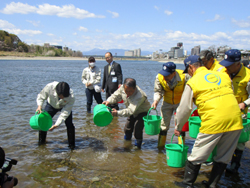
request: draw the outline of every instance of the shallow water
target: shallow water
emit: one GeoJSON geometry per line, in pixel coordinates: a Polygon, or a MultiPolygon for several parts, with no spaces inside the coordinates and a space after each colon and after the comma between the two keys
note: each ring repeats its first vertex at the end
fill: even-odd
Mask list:
{"type": "MultiPolygon", "coordinates": [[[[17,177],[19,181],[17,187],[120,187],[141,187],[145,188],[168,187],[175,187],[173,181],[181,181],[183,178],[184,168],[172,168],[167,165],[165,151],[160,151],[156,148],[158,136],[151,136],[144,134],[144,143],[141,150],[138,150],[133,146],[134,140],[130,143],[123,140],[123,129],[127,118],[119,117],[115,117],[110,125],[103,127],[97,127],[93,122],[93,114],[86,114],[86,98],[83,85],[81,81],[82,70],[87,66],[87,61],[47,61],[39,60],[35,61],[9,60],[8,61],[0,60],[0,129],[1,133],[0,146],[4,148],[7,157],[13,158],[18,160],[17,166],[13,166],[9,174],[17,177]],[[52,132],[48,132],[47,143],[45,146],[38,146],[38,132],[30,128],[29,123],[30,117],[34,115],[36,108],[36,98],[41,89],[48,83],[54,81],[67,81],[75,93],[76,101],[73,110],[73,119],[76,130],[76,149],[72,151],[68,148],[66,129],[65,125],[63,124],[52,132]]],[[[162,67],[162,63],[150,61],[118,61],[122,67],[124,78],[129,77],[135,78],[138,84],[146,93],[150,102],[153,103],[153,90],[154,80],[157,73],[162,67]]],[[[245,149],[239,175],[234,177],[223,175],[219,185],[221,187],[250,187],[250,147],[248,142],[248,148],[245,149]]],[[[195,185],[202,188],[201,181],[208,178],[210,173],[211,167],[202,166],[195,185]]],[[[188,154],[190,154],[194,140],[187,135],[186,142],[189,147],[188,154]]],[[[169,144],[174,130],[172,119],[167,141],[169,144]]],[[[106,61],[97,61],[97,65],[102,69],[106,65],[106,61]]],[[[177,65],[177,68],[184,69],[183,65],[177,65]]],[[[119,108],[125,108],[122,103],[119,108]]],[[[156,110],[160,111],[160,104],[156,110]]],[[[102,93],[104,100],[106,94],[102,93]]],[[[94,102],[92,109],[97,104],[94,102]]],[[[175,136],[173,142],[177,142],[175,136]]],[[[57,116],[52,119],[55,121],[57,116]]]]}

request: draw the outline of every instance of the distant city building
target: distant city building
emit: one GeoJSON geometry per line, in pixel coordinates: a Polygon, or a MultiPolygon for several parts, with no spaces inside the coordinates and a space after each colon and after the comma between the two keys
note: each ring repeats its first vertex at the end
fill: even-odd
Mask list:
{"type": "Polygon", "coordinates": [[[187,56],[187,50],[184,50],[184,56],[187,56]]]}
{"type": "Polygon", "coordinates": [[[184,56],[184,52],[182,47],[179,47],[175,48],[174,55],[175,60],[176,59],[184,56]]]}
{"type": "Polygon", "coordinates": [[[217,56],[225,57],[224,56],[226,51],[230,50],[232,48],[228,46],[221,46],[217,48],[217,56]]]}
{"type": "Polygon", "coordinates": [[[67,47],[63,47],[63,51],[68,51],[70,49],[67,47]]]}
{"type": "Polygon", "coordinates": [[[125,56],[134,56],[134,50],[129,50],[131,51],[125,51],[125,56]]]}
{"type": "Polygon", "coordinates": [[[199,46],[195,46],[195,47],[191,49],[191,55],[200,55],[200,44],[199,46]]]}
{"type": "Polygon", "coordinates": [[[49,48],[50,47],[50,43],[44,43],[44,47],[49,48]]]}
{"type": "Polygon", "coordinates": [[[180,41],[178,44],[177,42],[177,47],[182,47],[183,45],[182,41],[181,43],[180,41]]]}
{"type": "Polygon", "coordinates": [[[172,47],[170,51],[168,53],[168,57],[169,59],[173,58],[177,59],[178,58],[184,57],[184,51],[182,45],[182,43],[178,43],[177,45],[180,45],[178,46],[176,47],[172,47]],[[178,47],[180,46],[181,46],[182,47],[178,47]]]}
{"type": "Polygon", "coordinates": [[[125,54],[123,55],[128,56],[142,57],[141,56],[141,49],[140,48],[138,49],[133,50],[125,51],[125,54]]]}
{"type": "Polygon", "coordinates": [[[62,51],[62,46],[54,45],[52,45],[50,46],[58,49],[61,49],[62,51]]]}
{"type": "Polygon", "coordinates": [[[138,55],[137,53],[138,57],[141,57],[141,49],[139,49],[141,48],[137,49],[138,55]]]}

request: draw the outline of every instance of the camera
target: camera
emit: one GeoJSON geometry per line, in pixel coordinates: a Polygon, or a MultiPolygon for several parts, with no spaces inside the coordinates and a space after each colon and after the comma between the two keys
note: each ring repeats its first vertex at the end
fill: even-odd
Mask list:
{"type": "Polygon", "coordinates": [[[9,175],[5,173],[9,171],[10,171],[12,167],[12,165],[16,165],[17,164],[17,160],[8,158],[5,158],[5,154],[4,150],[0,147],[0,165],[2,172],[0,174],[0,186],[2,187],[4,183],[8,182],[6,181],[10,181],[14,178],[14,186],[16,186],[18,182],[18,179],[17,178],[10,176],[8,176],[9,175]],[[7,180],[5,177],[7,176],[7,180]]]}

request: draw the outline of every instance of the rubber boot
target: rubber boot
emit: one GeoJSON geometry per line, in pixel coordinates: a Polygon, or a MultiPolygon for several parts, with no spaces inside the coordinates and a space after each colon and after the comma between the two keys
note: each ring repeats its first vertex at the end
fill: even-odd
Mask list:
{"type": "Polygon", "coordinates": [[[231,162],[231,166],[227,168],[226,167],[226,172],[234,174],[239,172],[238,171],[238,170],[240,166],[241,156],[242,158],[243,151],[241,150],[236,149],[233,155],[231,162]]]}
{"type": "Polygon", "coordinates": [[[178,138],[178,144],[182,144],[182,142],[183,139],[183,143],[185,146],[185,132],[181,132],[180,136],[182,136],[182,137],[182,141],[181,139],[179,136],[178,138]]]}
{"type": "Polygon", "coordinates": [[[181,182],[175,182],[175,186],[176,185],[180,187],[191,188],[195,187],[193,185],[197,178],[201,165],[194,165],[189,161],[187,159],[185,167],[184,180],[181,182]]]}
{"type": "Polygon", "coordinates": [[[216,186],[220,179],[223,173],[226,168],[227,164],[223,163],[214,162],[214,163],[210,176],[209,181],[205,181],[205,180],[201,182],[208,188],[216,188],[216,186]]]}
{"type": "Polygon", "coordinates": [[[73,150],[75,147],[75,127],[73,126],[74,127],[69,129],[67,128],[68,143],[69,144],[68,147],[73,150]]]}
{"type": "Polygon", "coordinates": [[[47,131],[39,131],[39,137],[38,144],[41,145],[45,144],[46,142],[47,131]]]}
{"type": "Polygon", "coordinates": [[[143,140],[137,139],[135,142],[135,147],[136,145],[138,149],[141,149],[142,141],[143,140]]]}
{"type": "Polygon", "coordinates": [[[157,146],[159,150],[161,150],[165,148],[165,146],[167,135],[167,131],[160,131],[160,133],[158,139],[158,146],[157,146]]]}
{"type": "Polygon", "coordinates": [[[91,113],[91,105],[88,105],[87,103],[87,113],[91,113]]]}
{"type": "Polygon", "coordinates": [[[127,141],[131,140],[132,136],[132,133],[128,133],[124,135],[124,140],[128,140],[127,141]]]}

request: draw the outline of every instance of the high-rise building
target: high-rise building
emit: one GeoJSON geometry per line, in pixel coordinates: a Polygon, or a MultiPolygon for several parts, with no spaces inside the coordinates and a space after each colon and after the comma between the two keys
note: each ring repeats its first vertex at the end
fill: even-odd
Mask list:
{"type": "Polygon", "coordinates": [[[180,41],[178,44],[177,42],[177,47],[182,47],[183,45],[182,41],[181,43],[180,41]]]}
{"type": "Polygon", "coordinates": [[[184,52],[183,47],[182,48],[183,43],[178,43],[176,44],[180,46],[175,47],[171,47],[171,49],[168,53],[168,57],[171,58],[176,58],[176,59],[184,56],[183,53],[184,52]]]}
{"type": "Polygon", "coordinates": [[[126,51],[125,52],[125,56],[130,56],[141,57],[141,49],[140,48],[138,49],[126,51]]]}
{"type": "Polygon", "coordinates": [[[134,50],[129,50],[131,51],[125,51],[125,56],[134,56],[134,50]]]}
{"type": "Polygon", "coordinates": [[[200,55],[200,44],[199,46],[195,46],[195,47],[191,49],[191,55],[200,55]]]}

